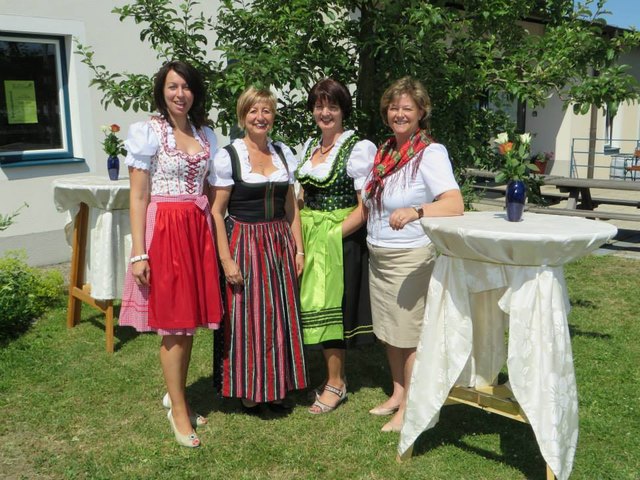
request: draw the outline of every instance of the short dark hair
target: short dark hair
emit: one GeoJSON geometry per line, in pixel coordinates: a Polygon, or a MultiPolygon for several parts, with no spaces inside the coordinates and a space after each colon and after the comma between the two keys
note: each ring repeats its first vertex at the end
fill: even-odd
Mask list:
{"type": "Polygon", "coordinates": [[[193,95],[194,99],[193,104],[188,113],[188,116],[192,124],[197,128],[199,128],[206,124],[206,112],[205,107],[206,93],[204,81],[199,71],[189,64],[185,62],[177,60],[173,60],[164,64],[154,76],[154,83],[153,94],[155,106],[158,112],[173,126],[164,97],[164,87],[167,75],[170,71],[174,71],[186,81],[193,95]]]}
{"type": "Polygon", "coordinates": [[[316,102],[325,100],[331,104],[336,104],[340,107],[344,119],[348,119],[352,111],[352,97],[348,90],[342,83],[330,78],[325,78],[316,83],[310,90],[307,101],[307,109],[313,113],[316,102]]]}

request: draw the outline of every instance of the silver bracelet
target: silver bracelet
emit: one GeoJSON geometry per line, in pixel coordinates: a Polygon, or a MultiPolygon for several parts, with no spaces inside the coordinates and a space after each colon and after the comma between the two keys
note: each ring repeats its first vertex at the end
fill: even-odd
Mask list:
{"type": "Polygon", "coordinates": [[[305,254],[304,252],[298,251],[297,250],[296,255],[304,256],[305,254]]]}
{"type": "Polygon", "coordinates": [[[135,256],[130,258],[130,264],[132,264],[136,263],[140,261],[145,261],[149,260],[149,258],[148,254],[140,254],[142,255],[135,256]]]}

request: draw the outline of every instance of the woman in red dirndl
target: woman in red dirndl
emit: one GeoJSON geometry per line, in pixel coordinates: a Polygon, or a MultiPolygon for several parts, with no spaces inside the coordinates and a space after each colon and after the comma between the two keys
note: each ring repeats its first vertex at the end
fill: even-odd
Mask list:
{"type": "Polygon", "coordinates": [[[222,307],[217,259],[208,198],[203,192],[216,147],[216,139],[211,129],[205,126],[205,88],[199,73],[191,66],[181,61],[173,61],[164,65],[154,77],[154,100],[160,115],[131,126],[125,144],[130,177],[130,209],[132,244],[130,265],[127,272],[119,321],[119,326],[131,326],[141,332],[155,331],[161,336],[160,359],[167,390],[163,403],[169,410],[167,416],[178,444],[195,448],[201,444],[193,428],[206,422],[205,418],[190,411],[186,398],[186,381],[195,329],[199,327],[217,329],[221,321],[222,307]]]}

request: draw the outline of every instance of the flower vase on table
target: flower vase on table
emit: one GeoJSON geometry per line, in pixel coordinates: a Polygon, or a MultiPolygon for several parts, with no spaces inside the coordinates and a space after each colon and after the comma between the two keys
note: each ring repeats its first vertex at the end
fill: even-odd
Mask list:
{"type": "Polygon", "coordinates": [[[505,197],[506,203],[507,220],[513,222],[518,222],[522,220],[526,197],[526,184],[521,180],[511,180],[507,185],[505,197]]]}
{"type": "Polygon", "coordinates": [[[107,168],[110,180],[114,181],[119,179],[119,172],[120,164],[118,156],[110,155],[107,159],[107,168]]]}
{"type": "Polygon", "coordinates": [[[107,167],[109,178],[113,181],[118,180],[120,164],[118,155],[126,155],[126,151],[124,147],[124,142],[115,135],[121,130],[118,124],[113,124],[109,126],[105,125],[101,127],[102,132],[106,135],[102,143],[103,149],[108,156],[107,161],[107,167]]]}
{"type": "Polygon", "coordinates": [[[496,182],[501,183],[506,182],[507,184],[505,195],[507,215],[507,221],[517,222],[521,221],[524,209],[526,198],[526,188],[525,179],[529,177],[530,172],[537,172],[540,170],[529,159],[529,155],[531,135],[527,133],[522,134],[512,141],[510,141],[508,133],[504,132],[497,135],[495,142],[498,147],[498,153],[503,162],[499,168],[496,177],[496,182]]]}

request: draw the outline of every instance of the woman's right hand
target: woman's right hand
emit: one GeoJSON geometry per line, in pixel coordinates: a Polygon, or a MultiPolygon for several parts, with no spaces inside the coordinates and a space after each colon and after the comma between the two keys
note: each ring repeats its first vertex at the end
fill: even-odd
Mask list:
{"type": "Polygon", "coordinates": [[[133,263],[131,272],[137,285],[149,285],[150,275],[150,269],[148,261],[144,260],[133,263]]]}
{"type": "Polygon", "coordinates": [[[233,259],[229,258],[221,261],[222,265],[225,275],[227,282],[233,285],[243,285],[244,281],[241,270],[238,265],[233,259]]]}

